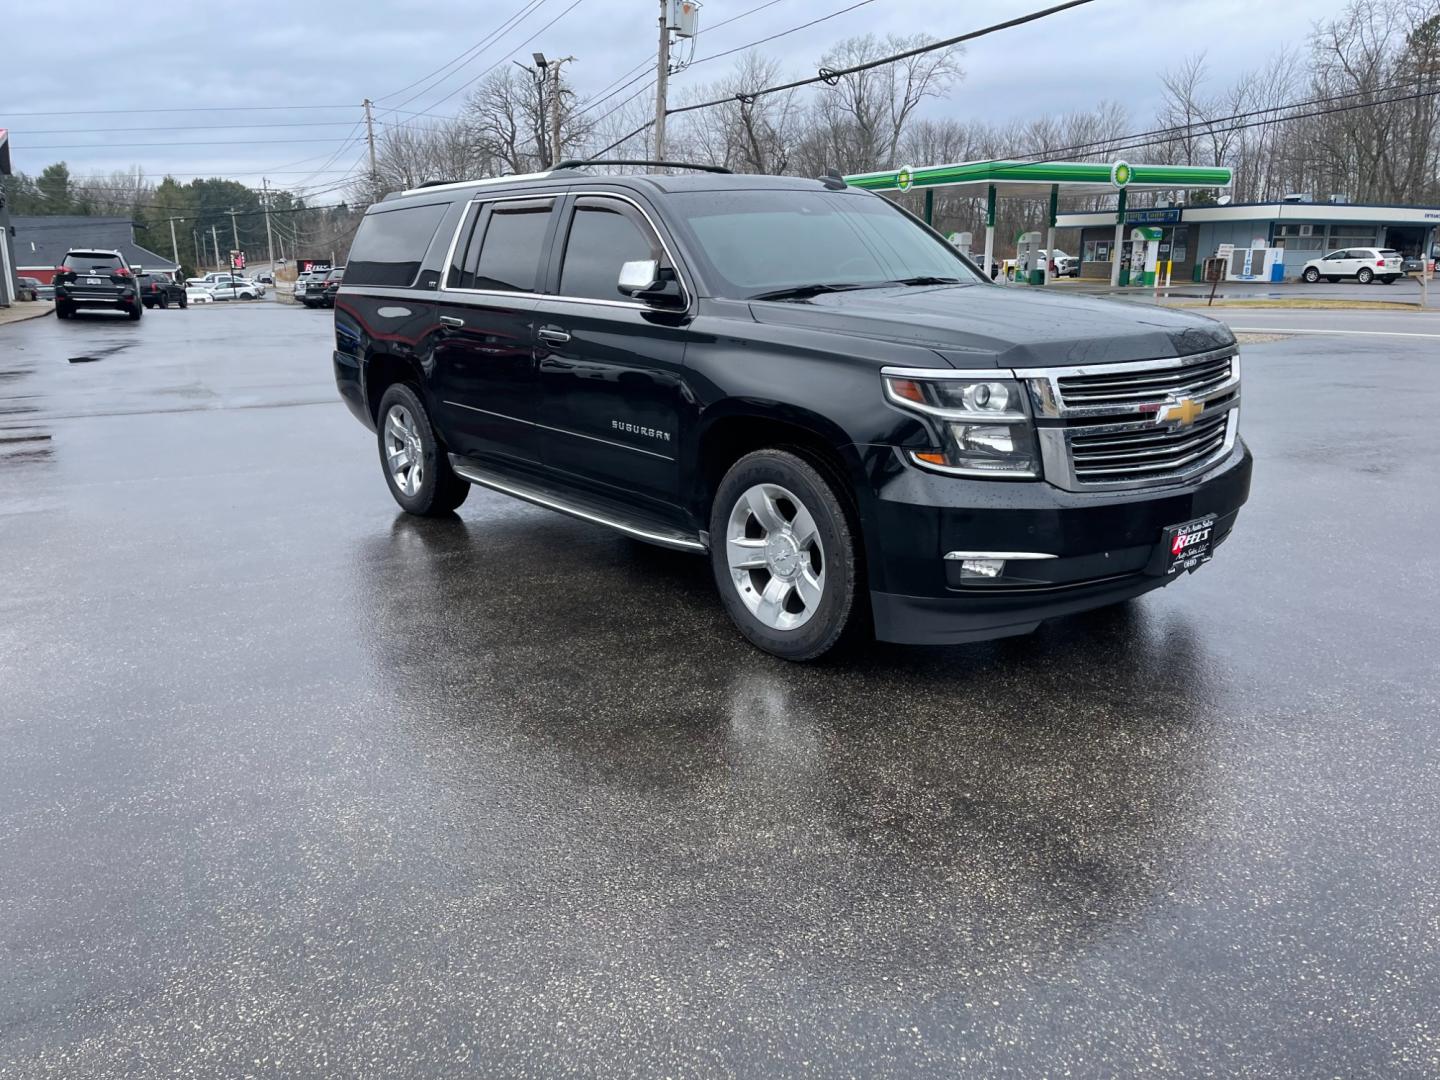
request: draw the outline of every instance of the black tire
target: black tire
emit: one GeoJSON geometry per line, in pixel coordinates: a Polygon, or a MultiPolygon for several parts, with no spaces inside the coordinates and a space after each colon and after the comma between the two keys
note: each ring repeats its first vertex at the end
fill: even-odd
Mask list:
{"type": "Polygon", "coordinates": [[[168,309],[169,305],[169,301],[167,297],[161,296],[157,302],[159,307],[162,309],[168,309]]]}
{"type": "Polygon", "coordinates": [[[1327,275],[1326,279],[1328,283],[1334,284],[1339,282],[1340,278],[1337,276],[1329,276],[1327,275]]]}
{"type": "Polygon", "coordinates": [[[1357,271],[1356,278],[1358,283],[1363,284],[1369,284],[1375,276],[1372,270],[1368,267],[1362,267],[1357,271]]]}
{"type": "Polygon", "coordinates": [[[188,297],[183,296],[177,300],[178,305],[182,310],[188,308],[188,297]]]}
{"type": "Polygon", "coordinates": [[[455,474],[449,463],[448,454],[433,428],[422,400],[411,386],[397,383],[388,388],[382,398],[377,415],[377,446],[383,473],[392,495],[399,506],[408,513],[424,517],[440,516],[451,512],[464,502],[470,491],[470,484],[455,474]],[[411,420],[420,445],[421,475],[419,484],[413,493],[405,491],[398,485],[387,456],[387,422],[393,409],[398,407],[404,410],[411,420]]]}
{"type": "Polygon", "coordinates": [[[57,318],[62,319],[69,319],[73,314],[73,309],[68,303],[58,302],[55,305],[55,313],[57,318]]]}
{"type": "Polygon", "coordinates": [[[128,309],[128,316],[133,321],[139,321],[143,314],[144,309],[142,305],[137,303],[132,307],[128,309]]]}
{"type": "MultiPolygon", "coordinates": [[[[840,478],[826,475],[830,470],[794,452],[781,449],[765,449],[745,455],[728,470],[717,491],[711,513],[710,526],[712,571],[725,609],[742,634],[756,647],[788,661],[807,661],[823,655],[860,628],[864,606],[863,562],[858,543],[858,520],[840,478]],[[762,591],[775,577],[768,568],[733,571],[729,563],[727,538],[733,512],[743,513],[741,499],[758,485],[773,485],[792,493],[814,521],[818,549],[800,555],[807,559],[822,558],[823,584],[812,612],[794,630],[772,627],[751,612],[741,589],[762,591]],[[745,575],[743,586],[734,578],[737,572],[745,575]]],[[[783,496],[775,501],[783,518],[787,513],[783,496]]],[[[799,518],[799,509],[792,506],[791,522],[799,518]]]]}
{"type": "Polygon", "coordinates": [[[1317,268],[1310,267],[1305,269],[1302,276],[1305,281],[1312,284],[1318,282],[1320,274],[1317,268]]]}
{"type": "Polygon", "coordinates": [[[1382,283],[1386,285],[1393,285],[1398,278],[1394,275],[1388,275],[1381,278],[1382,283]]]}

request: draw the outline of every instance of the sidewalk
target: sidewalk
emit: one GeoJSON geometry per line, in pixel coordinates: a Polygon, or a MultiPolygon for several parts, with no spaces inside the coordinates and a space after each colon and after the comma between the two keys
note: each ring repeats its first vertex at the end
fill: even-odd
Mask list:
{"type": "Polygon", "coordinates": [[[16,303],[9,307],[0,307],[0,326],[10,323],[43,316],[53,313],[54,304],[47,301],[25,301],[16,303]]]}
{"type": "MultiPolygon", "coordinates": [[[[1427,308],[1425,291],[1414,277],[1397,281],[1393,286],[1291,282],[1277,283],[1251,282],[1220,282],[1214,292],[1214,306],[1285,306],[1327,308],[1392,308],[1410,310],[1427,308]]],[[[1168,288],[1113,287],[1104,279],[1061,279],[1048,286],[1059,292],[1179,306],[1190,306],[1209,303],[1211,284],[1179,281],[1168,288]]]]}

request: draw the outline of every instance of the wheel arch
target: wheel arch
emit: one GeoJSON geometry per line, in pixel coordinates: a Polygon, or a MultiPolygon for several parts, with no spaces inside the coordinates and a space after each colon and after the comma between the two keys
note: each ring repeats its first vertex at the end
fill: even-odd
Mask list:
{"type": "Polygon", "coordinates": [[[864,551],[865,526],[873,514],[861,456],[838,424],[811,410],[776,402],[744,401],[722,402],[706,410],[696,430],[690,482],[685,486],[693,498],[689,509],[702,528],[708,528],[714,497],[726,473],[740,458],[753,451],[770,448],[788,450],[807,460],[840,489],[856,516],[860,534],[856,539],[864,551]]]}

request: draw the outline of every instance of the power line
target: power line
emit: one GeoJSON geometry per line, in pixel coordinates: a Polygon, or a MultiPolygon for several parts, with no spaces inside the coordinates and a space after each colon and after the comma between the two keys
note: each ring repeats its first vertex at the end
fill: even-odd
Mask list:
{"type": "MultiPolygon", "coordinates": [[[[499,40],[504,34],[517,27],[532,14],[533,14],[549,0],[530,0],[527,4],[480,41],[468,51],[469,59],[465,60],[466,64],[477,58],[499,40]]],[[[397,110],[438,87],[453,74],[458,73],[459,66],[455,70],[435,80],[398,104],[392,110],[397,110]]],[[[432,108],[454,95],[452,94],[430,104],[427,108],[432,108]]]]}
{"type": "MultiPolygon", "coordinates": [[[[1064,11],[1094,2],[1094,0],[1065,0],[1065,2],[1021,16],[889,56],[839,69],[822,69],[814,76],[746,93],[746,98],[754,98],[822,82],[833,85],[842,77],[956,45],[1001,31],[1030,23],[1064,11]]],[[[698,103],[667,110],[667,116],[709,108],[735,100],[732,96],[707,102],[698,103]]]]}
{"type": "Polygon", "coordinates": [[[325,122],[264,122],[233,124],[187,125],[170,125],[134,127],[126,127],[47,129],[32,130],[24,129],[11,129],[10,134],[27,136],[65,134],[110,134],[128,132],[204,130],[246,130],[258,128],[335,127],[347,126],[349,120],[325,122]]]}
{"type": "Polygon", "coordinates": [[[849,6],[807,22],[767,36],[750,43],[693,60],[687,67],[691,67],[753,48],[757,46],[814,26],[874,2],[876,0],[859,0],[849,6]]]}
{"type": "Polygon", "coordinates": [[[153,148],[199,146],[250,146],[258,144],[316,144],[345,143],[347,139],[281,139],[268,139],[216,141],[181,141],[159,142],[117,143],[112,142],[77,144],[35,144],[27,146],[26,150],[79,149],[102,150],[112,148],[128,148],[149,147],[153,148]]]}
{"type": "Polygon", "coordinates": [[[558,15],[533,34],[487,68],[471,79],[457,87],[443,97],[429,104],[428,108],[433,109],[486,76],[506,60],[529,45],[537,38],[579,6],[585,0],[573,0],[573,2],[558,15]]]}
{"type": "Polygon", "coordinates": [[[354,105],[276,105],[272,106],[197,106],[154,108],[18,112],[6,112],[7,117],[71,116],[172,113],[207,112],[293,111],[302,110],[333,110],[352,109],[354,105]]]}
{"type": "MultiPolygon", "coordinates": [[[[970,32],[839,70],[821,69],[815,76],[746,93],[742,98],[752,100],[762,96],[823,82],[833,85],[844,76],[953,46],[965,42],[1042,19],[1054,14],[1093,2],[1093,0],[1065,0],[1065,2],[970,32]]],[[[738,98],[733,95],[722,98],[665,110],[666,116],[701,110],[731,103],[738,98]]],[[[651,120],[592,155],[590,159],[600,156],[653,126],[655,121],[651,120]]]]}
{"type": "Polygon", "coordinates": [[[457,56],[403,87],[373,99],[377,102],[396,96],[412,88],[420,83],[429,81],[432,77],[466,59],[487,43],[491,41],[518,17],[523,15],[528,8],[531,12],[546,0],[527,0],[521,9],[503,21],[501,25],[487,34],[477,43],[457,56]]]}

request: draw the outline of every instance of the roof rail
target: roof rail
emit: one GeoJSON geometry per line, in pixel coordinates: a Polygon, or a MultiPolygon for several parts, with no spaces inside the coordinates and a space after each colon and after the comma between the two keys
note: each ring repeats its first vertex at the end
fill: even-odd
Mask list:
{"type": "Polygon", "coordinates": [[[679,168],[719,174],[731,174],[731,170],[723,166],[684,162],[642,159],[566,159],[552,167],[556,171],[580,168],[589,165],[612,165],[679,168]]]}

